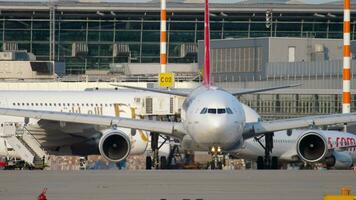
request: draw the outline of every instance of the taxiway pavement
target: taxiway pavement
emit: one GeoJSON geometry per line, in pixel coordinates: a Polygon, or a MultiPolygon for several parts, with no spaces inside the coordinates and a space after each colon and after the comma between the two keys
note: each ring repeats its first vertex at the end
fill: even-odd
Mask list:
{"type": "Polygon", "coordinates": [[[323,194],[332,194],[339,193],[339,189],[343,186],[349,186],[356,194],[356,172],[352,171],[296,171],[292,170],[274,171],[257,171],[253,170],[227,171],[174,171],[169,170],[165,171],[0,171],[0,200],[35,200],[44,187],[48,188],[47,197],[48,200],[157,200],[165,199],[168,200],[185,200],[189,199],[214,200],[274,200],[278,199],[289,200],[322,200],[323,194]]]}

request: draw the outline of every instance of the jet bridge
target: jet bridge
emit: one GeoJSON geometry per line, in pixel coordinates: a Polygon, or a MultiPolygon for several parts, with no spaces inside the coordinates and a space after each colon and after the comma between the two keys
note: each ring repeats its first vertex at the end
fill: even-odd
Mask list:
{"type": "MultiPolygon", "coordinates": [[[[18,124],[11,122],[5,122],[1,128],[0,136],[4,141],[5,148],[7,149],[9,155],[10,155],[10,151],[14,151],[8,159],[15,162],[19,159],[25,162],[29,168],[34,169],[43,169],[45,166],[48,157],[45,151],[41,147],[40,143],[36,140],[26,128],[26,126],[19,126],[18,124]]],[[[16,166],[19,167],[26,167],[24,166],[16,166]]]]}

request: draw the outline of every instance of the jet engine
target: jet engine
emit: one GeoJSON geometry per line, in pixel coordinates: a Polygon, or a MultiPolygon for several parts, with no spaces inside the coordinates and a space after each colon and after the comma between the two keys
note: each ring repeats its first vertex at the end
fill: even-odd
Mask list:
{"type": "Polygon", "coordinates": [[[324,158],[327,157],[328,151],[329,153],[326,138],[317,131],[309,131],[301,135],[297,141],[297,153],[300,158],[304,161],[310,163],[314,163],[323,161],[324,158]]]}
{"type": "Polygon", "coordinates": [[[328,168],[343,169],[348,169],[353,165],[353,161],[349,152],[345,151],[338,151],[329,149],[327,140],[323,131],[312,130],[314,131],[308,131],[302,134],[297,141],[297,153],[300,158],[304,161],[308,163],[325,163],[328,168]]]}
{"type": "Polygon", "coordinates": [[[125,159],[129,154],[131,149],[131,143],[129,137],[124,133],[118,130],[110,130],[108,131],[103,133],[103,135],[100,139],[99,144],[99,151],[102,156],[109,161],[116,162],[118,162],[125,159]]]}

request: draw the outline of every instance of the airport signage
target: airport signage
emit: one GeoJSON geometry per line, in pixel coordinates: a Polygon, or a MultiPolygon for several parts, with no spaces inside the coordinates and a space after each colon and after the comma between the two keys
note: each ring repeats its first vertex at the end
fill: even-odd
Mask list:
{"type": "Polygon", "coordinates": [[[159,83],[160,87],[166,87],[170,88],[174,86],[174,74],[172,73],[160,73],[159,76],[159,83]]]}

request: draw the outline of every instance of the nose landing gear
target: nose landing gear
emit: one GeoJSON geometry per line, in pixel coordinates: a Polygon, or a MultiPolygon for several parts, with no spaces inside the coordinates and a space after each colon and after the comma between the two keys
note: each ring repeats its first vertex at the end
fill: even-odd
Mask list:
{"type": "Polygon", "coordinates": [[[208,168],[212,169],[213,170],[218,169],[216,170],[221,170],[225,164],[226,162],[225,158],[225,154],[222,153],[221,149],[222,148],[218,146],[216,147],[211,147],[209,152],[211,155],[211,160],[208,164],[208,168]]]}

